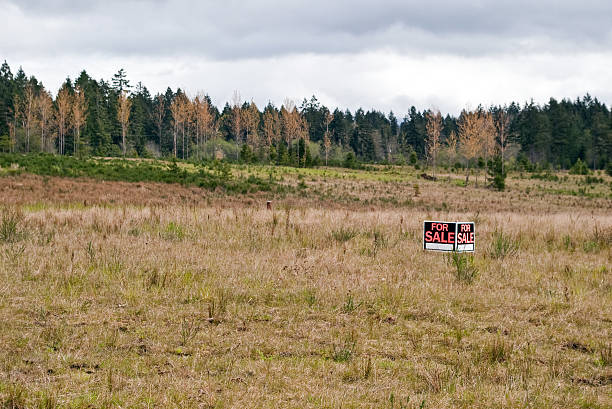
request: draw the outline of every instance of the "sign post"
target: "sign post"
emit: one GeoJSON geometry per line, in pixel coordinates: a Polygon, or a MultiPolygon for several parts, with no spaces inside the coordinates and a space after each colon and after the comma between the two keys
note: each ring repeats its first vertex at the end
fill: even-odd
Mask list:
{"type": "Polygon", "coordinates": [[[475,249],[475,227],[473,222],[456,222],[434,221],[424,221],[423,246],[425,250],[440,251],[473,252],[475,249]]]}

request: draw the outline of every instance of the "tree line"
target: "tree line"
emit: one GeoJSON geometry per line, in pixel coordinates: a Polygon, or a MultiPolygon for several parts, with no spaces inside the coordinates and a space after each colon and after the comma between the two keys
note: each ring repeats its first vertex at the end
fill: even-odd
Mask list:
{"type": "Polygon", "coordinates": [[[43,152],[80,156],[173,157],[194,160],[214,158],[299,166],[323,164],[350,164],[359,161],[374,163],[414,163],[426,161],[436,169],[437,165],[456,166],[469,169],[499,157],[502,167],[508,162],[548,167],[569,168],[579,160],[598,170],[612,162],[612,114],[606,105],[588,95],[574,101],[550,99],[544,106],[532,102],[463,110],[457,117],[431,109],[420,111],[414,106],[399,120],[393,112],[330,109],[319,102],[314,96],[298,105],[287,98],[279,108],[269,102],[262,110],[252,101],[243,100],[238,92],[219,109],[204,92],[191,95],[184,90],[167,88],[165,92],[152,95],[142,83],[132,85],[123,69],[119,70],[110,81],[93,79],[83,70],[75,80],[67,79],[54,96],[33,76],[27,76],[20,67],[14,75],[5,60],[0,69],[0,152],[43,152]]]}

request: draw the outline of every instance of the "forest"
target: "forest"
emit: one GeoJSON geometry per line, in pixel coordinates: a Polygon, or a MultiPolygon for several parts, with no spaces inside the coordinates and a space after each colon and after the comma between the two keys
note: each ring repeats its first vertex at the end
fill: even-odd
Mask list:
{"type": "Polygon", "coordinates": [[[578,162],[596,170],[612,166],[612,113],[605,104],[588,94],[575,100],[551,98],[543,107],[533,101],[463,110],[457,117],[429,108],[420,110],[413,106],[400,116],[393,112],[358,109],[354,112],[323,106],[314,95],[298,104],[287,98],[279,108],[272,103],[260,108],[253,101],[243,100],[238,90],[221,108],[205,93],[190,94],[187,90],[167,88],[165,92],[154,95],[140,82],[133,85],[124,69],[120,69],[110,81],[94,79],[83,70],[76,79],[67,78],[54,97],[35,76],[28,76],[21,67],[14,74],[5,60],[0,69],[0,152],[48,152],[63,155],[117,157],[160,157],[196,160],[211,159],[299,166],[310,166],[323,164],[351,166],[359,162],[392,164],[425,163],[436,166],[463,168],[478,165],[499,157],[502,163],[525,168],[568,169],[578,162]]]}

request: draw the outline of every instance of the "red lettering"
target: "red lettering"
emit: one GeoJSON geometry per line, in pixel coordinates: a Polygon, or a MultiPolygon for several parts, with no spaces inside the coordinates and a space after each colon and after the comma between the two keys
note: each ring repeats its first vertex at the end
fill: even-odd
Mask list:
{"type": "Polygon", "coordinates": [[[454,243],[455,238],[454,237],[455,233],[453,232],[449,232],[448,235],[448,243],[454,243]]]}
{"type": "Polygon", "coordinates": [[[439,232],[435,232],[433,237],[433,241],[436,242],[440,242],[440,236],[439,232]]]}
{"type": "Polygon", "coordinates": [[[425,240],[429,242],[432,241],[432,232],[430,231],[426,231],[425,236],[425,240]]]}
{"type": "Polygon", "coordinates": [[[472,233],[474,232],[470,233],[470,242],[473,243],[474,243],[474,233],[472,233]]]}

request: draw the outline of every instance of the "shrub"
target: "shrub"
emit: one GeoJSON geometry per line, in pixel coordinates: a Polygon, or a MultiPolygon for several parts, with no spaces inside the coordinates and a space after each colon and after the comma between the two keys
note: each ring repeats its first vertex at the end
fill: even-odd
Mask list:
{"type": "Polygon", "coordinates": [[[464,253],[453,252],[448,255],[446,259],[447,263],[454,268],[454,272],[457,279],[462,282],[468,283],[472,283],[479,273],[478,269],[474,264],[474,259],[473,255],[464,253]]]}
{"type": "Polygon", "coordinates": [[[146,182],[179,183],[185,185],[197,186],[211,190],[222,188],[228,192],[239,193],[248,193],[260,191],[271,191],[274,181],[262,179],[253,175],[236,177],[232,176],[230,166],[222,162],[215,161],[192,163],[195,169],[190,169],[180,166],[178,161],[174,160],[170,163],[162,161],[142,161],[115,159],[80,159],[72,157],[47,154],[26,155],[16,154],[0,154],[0,167],[17,166],[25,172],[47,176],[70,177],[88,177],[96,179],[133,182],[146,182]]]}
{"type": "Polygon", "coordinates": [[[503,191],[505,188],[506,171],[503,167],[501,157],[497,157],[489,162],[489,167],[488,172],[491,179],[490,186],[499,191],[503,191]]]}
{"type": "Polygon", "coordinates": [[[350,169],[356,169],[360,166],[359,165],[356,158],[354,153],[352,152],[348,152],[346,156],[344,161],[343,166],[350,169]]]}
{"type": "Polygon", "coordinates": [[[409,163],[414,166],[415,165],[417,164],[418,158],[416,152],[413,150],[412,150],[409,155],[409,163]]]}
{"type": "Polygon", "coordinates": [[[586,175],[589,174],[589,170],[585,162],[583,162],[579,157],[576,162],[569,171],[570,174],[582,175],[586,175]]]}

